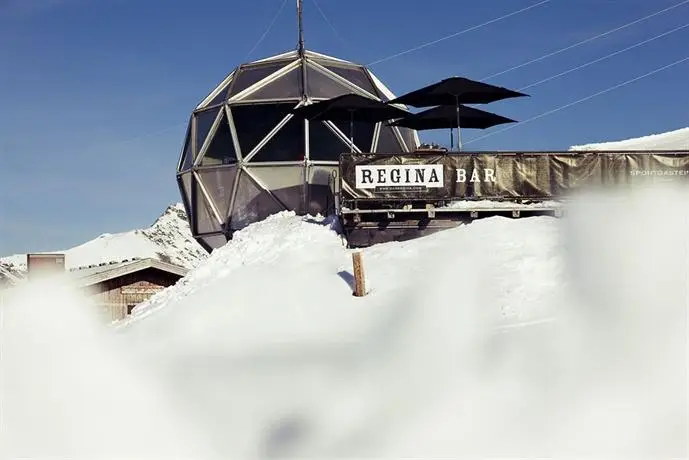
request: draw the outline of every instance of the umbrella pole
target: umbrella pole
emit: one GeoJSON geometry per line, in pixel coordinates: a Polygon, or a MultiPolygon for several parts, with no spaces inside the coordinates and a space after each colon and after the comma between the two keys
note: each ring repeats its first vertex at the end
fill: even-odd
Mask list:
{"type": "Polygon", "coordinates": [[[353,153],[354,151],[354,111],[350,109],[350,153],[353,153]]]}
{"type": "Polygon", "coordinates": [[[450,149],[451,151],[454,147],[454,134],[452,126],[450,129],[450,149]]]}
{"type": "Polygon", "coordinates": [[[459,125],[459,121],[458,120],[457,137],[457,145],[458,151],[461,151],[462,149],[462,142],[461,133],[459,125]]]}
{"type": "Polygon", "coordinates": [[[460,127],[460,113],[459,108],[458,95],[455,96],[456,102],[456,106],[457,128],[457,145],[458,151],[461,151],[462,149],[460,127]]]}

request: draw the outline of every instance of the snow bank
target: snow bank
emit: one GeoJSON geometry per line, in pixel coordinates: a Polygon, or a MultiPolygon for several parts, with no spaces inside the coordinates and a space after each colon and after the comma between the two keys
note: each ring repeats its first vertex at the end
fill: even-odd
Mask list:
{"type": "MultiPolygon", "coordinates": [[[[133,313],[133,320],[138,320],[160,307],[178,301],[191,294],[204,290],[218,281],[229,277],[239,270],[247,271],[259,266],[264,273],[256,278],[263,278],[266,283],[279,282],[269,270],[274,267],[280,273],[293,263],[302,264],[308,263],[314,255],[313,251],[318,248],[318,255],[324,251],[341,250],[343,242],[335,233],[335,219],[309,216],[300,218],[292,211],[283,211],[234,234],[231,244],[216,250],[209,257],[206,263],[193,270],[174,286],[155,295],[150,299],[136,307],[133,313]]],[[[252,288],[256,286],[255,281],[246,285],[252,288]]],[[[305,285],[304,290],[309,288],[305,285]]]]}
{"type": "Polygon", "coordinates": [[[572,146],[570,150],[580,151],[589,150],[685,150],[689,149],[689,127],[673,131],[625,140],[572,146]]]}
{"type": "Polygon", "coordinates": [[[180,405],[162,382],[150,377],[134,358],[137,354],[125,343],[118,342],[113,333],[95,313],[95,307],[70,287],[49,280],[29,283],[3,293],[6,298],[0,298],[0,459],[29,458],[109,459],[118,458],[209,458],[213,457],[195,433],[196,428],[188,423],[175,409],[180,405]]]}

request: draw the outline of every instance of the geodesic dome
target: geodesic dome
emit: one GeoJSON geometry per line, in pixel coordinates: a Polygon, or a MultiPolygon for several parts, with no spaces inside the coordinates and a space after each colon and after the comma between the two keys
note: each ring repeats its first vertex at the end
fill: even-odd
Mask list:
{"type": "MultiPolygon", "coordinates": [[[[357,64],[306,50],[302,56],[293,51],[239,66],[198,105],[191,116],[181,157],[178,165],[177,178],[194,237],[208,250],[224,245],[234,232],[281,210],[292,210],[302,215],[332,212],[334,204],[330,183],[337,168],[339,155],[350,151],[349,122],[310,121],[292,117],[291,111],[297,106],[350,93],[355,93],[383,101],[391,100],[396,96],[366,68],[357,64]]],[[[418,136],[414,130],[386,126],[380,123],[354,122],[354,151],[386,153],[414,151],[419,144],[418,136]]]]}

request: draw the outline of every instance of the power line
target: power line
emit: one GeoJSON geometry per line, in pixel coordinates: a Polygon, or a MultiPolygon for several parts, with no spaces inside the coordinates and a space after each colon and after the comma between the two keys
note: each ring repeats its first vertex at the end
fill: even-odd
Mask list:
{"type": "Polygon", "coordinates": [[[578,104],[585,102],[599,96],[636,82],[680,64],[689,60],[689,56],[683,58],[644,74],[628,80],[580,99],[540,114],[523,121],[518,124],[509,126],[499,130],[471,140],[465,143],[465,145],[484,139],[509,130],[522,125],[542,118],[578,104]]]}
{"type": "MultiPolygon", "coordinates": [[[[485,80],[507,73],[562,53],[629,27],[689,3],[689,0],[684,0],[676,4],[607,31],[588,38],[555,51],[483,78],[485,80]]],[[[545,0],[494,19],[458,32],[375,61],[368,66],[371,66],[413,52],[446,40],[466,33],[537,7],[549,2],[551,0],[545,0]]],[[[675,31],[674,29],[662,35],[595,60],[525,87],[529,88],[588,66],[612,56],[649,42],[675,31]]],[[[186,120],[185,122],[159,130],[114,143],[114,145],[129,143],[148,137],[163,133],[187,124],[186,120]]],[[[264,40],[288,1],[284,0],[276,14],[260,38],[247,55],[246,60],[264,40]]],[[[335,34],[342,40],[338,33],[324,14],[317,2],[313,0],[318,10],[335,34]]],[[[502,131],[496,131],[490,134],[496,134],[502,131]]],[[[482,137],[473,140],[482,139],[482,137]]]]}
{"type": "Polygon", "coordinates": [[[688,23],[671,30],[642,41],[635,44],[593,60],[559,73],[550,77],[543,79],[539,81],[523,87],[518,90],[522,91],[555,79],[581,69],[610,58],[658,39],[666,36],[683,29],[689,27],[689,23],[688,23]]]}
{"type": "Polygon", "coordinates": [[[321,8],[317,0],[311,0],[319,13],[331,30],[335,36],[345,47],[349,49],[349,45],[342,37],[338,32],[332,23],[327,17],[321,8]]]}
{"type": "MultiPolygon", "coordinates": [[[[394,54],[372,62],[366,65],[369,67],[398,57],[433,45],[478,29],[485,26],[508,18],[527,11],[550,2],[552,0],[543,0],[539,2],[507,14],[485,22],[437,39],[394,54]]],[[[684,0],[688,2],[689,0],[684,0]]]]}
{"type": "Polygon", "coordinates": [[[282,4],[273,18],[259,39],[256,43],[247,54],[243,60],[247,60],[256,49],[260,45],[267,35],[273,26],[282,11],[287,3],[287,0],[283,0],[282,4]]]}
{"type": "MultiPolygon", "coordinates": [[[[552,0],[543,0],[537,3],[474,26],[441,38],[423,44],[410,49],[378,60],[373,62],[369,66],[389,60],[427,47],[469,32],[521,13],[525,12],[542,5],[550,2],[552,0]]],[[[284,0],[277,12],[259,39],[247,54],[244,60],[248,60],[250,56],[262,42],[266,37],[284,8],[288,0],[284,0]]],[[[110,145],[119,145],[137,141],[138,140],[149,137],[178,128],[187,124],[186,120],[185,122],[156,131],[147,133],[125,140],[114,143],[110,145]]],[[[322,10],[316,0],[312,0],[321,15],[341,41],[346,44],[322,10]]],[[[689,3],[689,0],[684,1],[689,3]]]]}
{"type": "Polygon", "coordinates": [[[487,80],[504,74],[509,72],[549,58],[580,46],[611,34],[629,27],[679,7],[685,4],[689,3],[689,0],[684,0],[679,3],[625,24],[588,38],[568,46],[564,47],[553,52],[548,53],[542,56],[525,62],[502,71],[482,78],[482,80],[487,80]]]}

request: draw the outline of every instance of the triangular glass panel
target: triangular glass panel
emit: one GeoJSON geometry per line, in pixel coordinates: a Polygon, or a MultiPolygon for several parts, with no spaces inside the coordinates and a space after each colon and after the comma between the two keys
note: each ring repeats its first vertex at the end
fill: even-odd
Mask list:
{"type": "Polygon", "coordinates": [[[337,166],[314,166],[309,167],[309,179],[308,192],[309,200],[306,212],[313,214],[321,213],[322,214],[330,214],[334,209],[334,199],[330,185],[333,178],[332,173],[337,170],[337,166]]]}
{"type": "Polygon", "coordinates": [[[380,129],[378,144],[375,153],[400,153],[404,151],[404,150],[396,136],[393,130],[390,126],[382,125],[380,129]]]}
{"type": "Polygon", "coordinates": [[[412,129],[403,127],[398,127],[404,141],[409,152],[415,152],[418,147],[414,132],[412,129]]]}
{"type": "Polygon", "coordinates": [[[229,206],[237,171],[237,167],[225,167],[206,170],[198,170],[197,173],[201,182],[210,196],[223,219],[228,215],[229,206]]]}
{"type": "Polygon", "coordinates": [[[290,60],[283,60],[261,64],[251,65],[240,68],[233,81],[228,97],[231,97],[246,89],[250,86],[258,82],[272,74],[291,62],[290,60]]]}
{"type": "Polygon", "coordinates": [[[209,166],[229,164],[233,164],[237,162],[237,158],[233,140],[227,117],[223,109],[218,127],[213,135],[209,145],[204,154],[201,161],[201,166],[209,166]]]}
{"type": "Polygon", "coordinates": [[[194,115],[196,120],[196,141],[195,156],[198,156],[202,146],[214,122],[220,109],[221,108],[215,108],[199,112],[194,115]]]}
{"type": "Polygon", "coordinates": [[[288,99],[292,98],[296,99],[301,98],[302,92],[302,87],[301,68],[295,68],[286,74],[255,91],[240,100],[263,100],[288,99]]]}
{"type": "Polygon", "coordinates": [[[209,107],[223,103],[227,98],[227,94],[229,85],[229,82],[207,105],[209,107]]]}
{"type": "Polygon", "coordinates": [[[309,159],[317,161],[339,161],[340,154],[350,152],[350,146],[342,140],[323,122],[319,121],[311,121],[309,124],[309,159]]]}
{"type": "Polygon", "coordinates": [[[241,150],[243,156],[246,157],[255,146],[289,114],[296,104],[292,103],[263,104],[235,105],[231,107],[233,119],[241,150]]]}
{"type": "Polygon", "coordinates": [[[327,99],[346,94],[356,93],[354,90],[315,69],[314,67],[307,65],[307,93],[309,97],[327,99]]]}
{"type": "Polygon", "coordinates": [[[238,230],[243,228],[252,223],[262,220],[271,215],[284,210],[284,207],[266,192],[255,184],[248,174],[240,172],[239,183],[231,215],[230,226],[232,230],[238,230]]]}
{"type": "Polygon", "coordinates": [[[328,65],[327,69],[333,72],[362,89],[370,93],[375,96],[379,95],[375,89],[372,82],[362,67],[350,66],[328,65]]]}
{"type": "Polygon", "coordinates": [[[333,171],[337,171],[339,166],[335,165],[331,166],[325,165],[309,165],[308,182],[309,184],[316,185],[329,186],[332,179],[332,175],[333,171]]]}
{"type": "Polygon", "coordinates": [[[222,230],[219,224],[203,194],[197,182],[194,187],[195,203],[195,227],[196,233],[207,233],[220,232],[222,230]]]}
{"type": "Polygon", "coordinates": [[[217,235],[205,235],[199,238],[205,245],[212,250],[222,247],[227,243],[227,239],[222,233],[217,235]]]}
{"type": "MultiPolygon", "coordinates": [[[[179,174],[178,179],[178,183],[180,187],[180,192],[182,196],[184,205],[187,210],[191,210],[192,208],[190,205],[191,201],[192,179],[192,173],[190,172],[179,174]]],[[[188,220],[191,221],[191,216],[188,216],[188,220]]]]}
{"type": "Polygon", "coordinates": [[[187,130],[186,138],[185,140],[185,144],[182,156],[183,156],[181,164],[181,170],[183,171],[191,169],[194,159],[192,150],[191,129],[191,120],[190,124],[187,130]]]}
{"type": "Polygon", "coordinates": [[[363,153],[370,152],[372,144],[375,127],[375,123],[367,122],[358,122],[355,120],[353,124],[353,131],[352,133],[350,122],[337,120],[333,122],[345,136],[350,140],[353,134],[354,145],[358,147],[363,153]]]}
{"type": "Polygon", "coordinates": [[[369,71],[368,74],[373,83],[380,98],[385,102],[395,98],[394,94],[392,94],[389,90],[373,73],[369,71]]]}
{"type": "Polygon", "coordinates": [[[292,117],[280,130],[276,132],[260,150],[250,159],[250,163],[261,162],[303,161],[305,153],[305,121],[298,117],[292,117]]]}
{"type": "Polygon", "coordinates": [[[303,209],[304,195],[305,171],[303,166],[267,166],[259,167],[255,166],[249,168],[249,172],[281,202],[287,209],[299,212],[303,209]]]}

